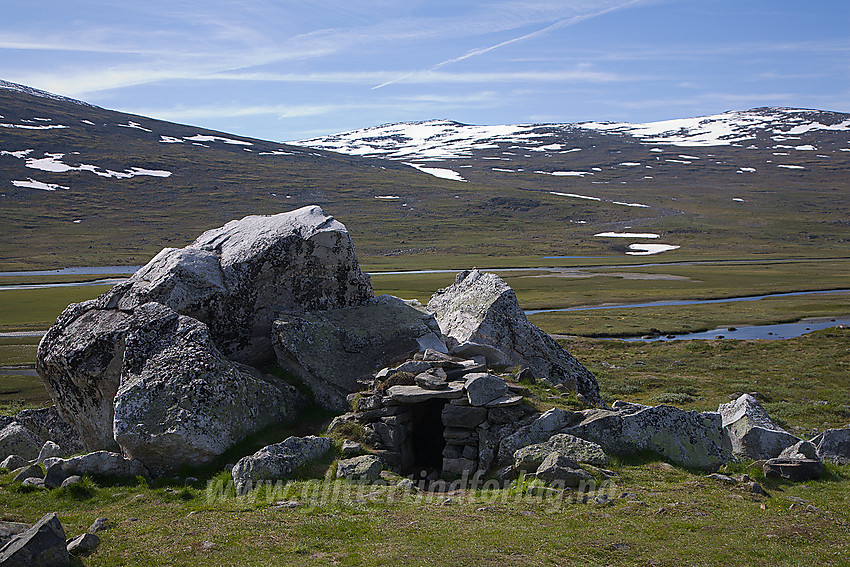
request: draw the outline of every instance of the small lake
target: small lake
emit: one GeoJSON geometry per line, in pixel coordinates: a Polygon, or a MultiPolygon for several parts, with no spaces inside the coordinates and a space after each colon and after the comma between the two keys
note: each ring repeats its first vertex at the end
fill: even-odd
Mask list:
{"type": "Polygon", "coordinates": [[[630,337],[613,340],[621,340],[629,342],[644,342],[690,340],[706,339],[711,340],[720,338],[742,340],[780,340],[798,337],[813,331],[825,329],[842,325],[850,326],[850,317],[838,317],[834,318],[817,318],[805,319],[795,323],[772,324],[756,326],[722,327],[707,331],[668,336],[647,338],[639,337],[630,337]]]}

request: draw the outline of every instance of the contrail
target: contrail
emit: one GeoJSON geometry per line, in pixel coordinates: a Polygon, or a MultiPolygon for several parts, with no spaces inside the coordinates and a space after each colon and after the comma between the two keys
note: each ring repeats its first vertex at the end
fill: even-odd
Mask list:
{"type": "Polygon", "coordinates": [[[560,20],[543,28],[515,38],[510,39],[488,47],[474,49],[461,56],[443,61],[432,66],[424,70],[409,72],[399,77],[375,86],[370,90],[375,90],[401,81],[417,74],[424,72],[432,71],[440,68],[469,58],[475,56],[480,55],[510,44],[543,35],[555,29],[575,24],[585,20],[599,16],[609,12],[621,9],[633,4],[639,3],[644,0],[632,0],[619,5],[604,9],[594,13],[575,16],[560,20]]]}

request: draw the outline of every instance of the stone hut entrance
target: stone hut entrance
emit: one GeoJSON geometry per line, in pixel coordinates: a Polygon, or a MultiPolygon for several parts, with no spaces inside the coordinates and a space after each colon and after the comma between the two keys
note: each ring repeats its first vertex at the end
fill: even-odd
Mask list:
{"type": "MultiPolygon", "coordinates": [[[[445,429],[442,419],[442,412],[448,400],[433,399],[411,406],[410,437],[409,449],[412,454],[406,460],[404,454],[402,460],[412,461],[411,468],[419,470],[441,470],[443,465],[443,454],[446,444],[444,435],[445,429]]],[[[403,445],[402,452],[406,449],[403,445]]]]}

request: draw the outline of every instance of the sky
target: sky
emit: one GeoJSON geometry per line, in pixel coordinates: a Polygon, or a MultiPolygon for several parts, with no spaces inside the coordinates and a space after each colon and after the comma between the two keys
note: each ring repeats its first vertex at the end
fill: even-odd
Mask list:
{"type": "Polygon", "coordinates": [[[8,6],[0,23],[0,78],[82,100],[106,108],[268,140],[296,140],[393,122],[446,119],[472,124],[564,123],[597,120],[641,122],[706,115],[761,106],[784,106],[850,112],[850,3],[846,0],[496,0],[144,0],[31,0],[8,6]]]}

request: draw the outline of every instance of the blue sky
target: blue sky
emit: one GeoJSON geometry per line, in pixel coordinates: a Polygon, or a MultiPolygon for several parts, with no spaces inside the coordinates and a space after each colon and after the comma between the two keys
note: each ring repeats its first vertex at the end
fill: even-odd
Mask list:
{"type": "Polygon", "coordinates": [[[104,0],[31,0],[6,8],[0,27],[0,77],[113,109],[270,140],[294,140],[391,122],[445,118],[473,124],[493,124],[603,120],[640,122],[694,116],[767,105],[813,108],[850,112],[850,2],[839,0],[804,2],[797,0],[487,0],[294,0],[147,0],[143,2],[104,0]]]}

